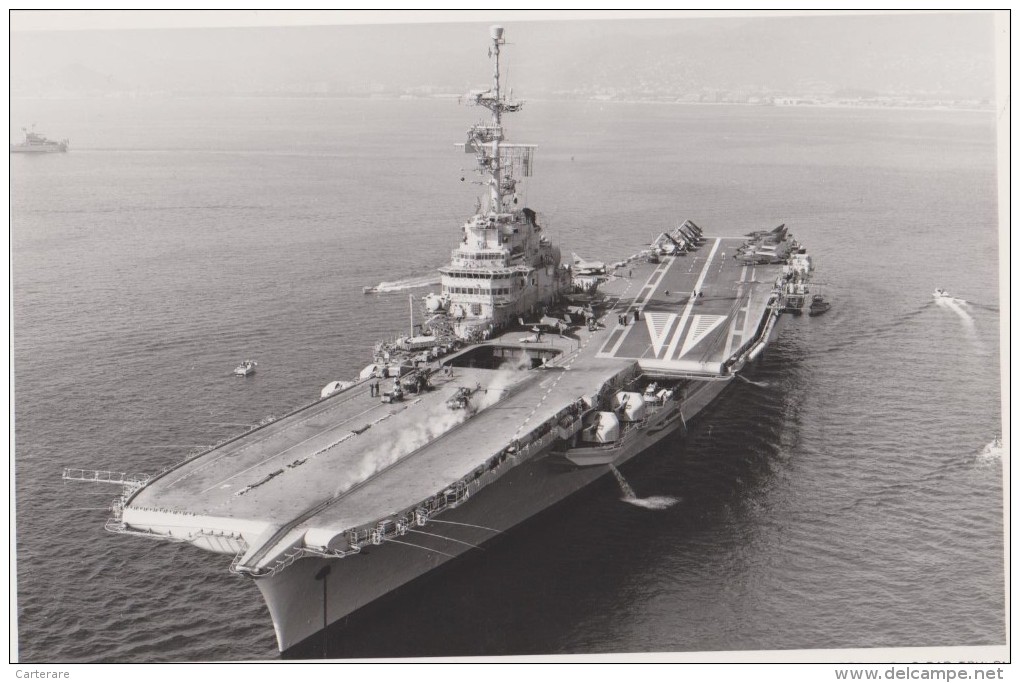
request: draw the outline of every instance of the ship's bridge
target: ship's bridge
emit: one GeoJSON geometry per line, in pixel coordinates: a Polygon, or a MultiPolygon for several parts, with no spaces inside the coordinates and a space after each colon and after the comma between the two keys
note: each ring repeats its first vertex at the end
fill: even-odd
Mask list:
{"type": "Polygon", "coordinates": [[[463,224],[466,231],[477,230],[497,229],[503,225],[521,222],[521,216],[514,213],[501,213],[492,212],[484,214],[477,214],[463,224]]]}
{"type": "Polygon", "coordinates": [[[503,257],[512,259],[525,255],[529,260],[534,257],[539,244],[547,244],[540,235],[541,229],[535,222],[533,214],[529,214],[528,210],[513,213],[492,213],[485,215],[477,215],[463,225],[464,234],[460,246],[452,254],[454,260],[461,259],[472,261],[493,259],[497,253],[503,257]]]}
{"type": "Polygon", "coordinates": [[[458,249],[451,252],[451,259],[452,265],[456,267],[477,268],[488,268],[505,266],[510,253],[508,249],[490,249],[476,250],[458,249]]]}

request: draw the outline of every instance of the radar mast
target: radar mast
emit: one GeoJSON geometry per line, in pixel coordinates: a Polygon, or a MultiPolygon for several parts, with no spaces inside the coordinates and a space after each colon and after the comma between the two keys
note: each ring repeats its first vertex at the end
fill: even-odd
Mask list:
{"type": "Polygon", "coordinates": [[[471,103],[487,108],[491,113],[491,122],[475,124],[468,132],[468,140],[464,147],[467,153],[475,153],[478,173],[485,178],[481,183],[489,187],[488,200],[485,212],[495,216],[513,211],[507,204],[507,200],[513,200],[517,187],[517,177],[531,177],[534,145],[506,144],[501,115],[519,111],[524,104],[514,101],[503,93],[501,85],[500,60],[501,46],[505,44],[502,26],[493,26],[490,30],[491,43],[489,54],[493,62],[493,81],[491,89],[473,93],[468,97],[471,103]]]}

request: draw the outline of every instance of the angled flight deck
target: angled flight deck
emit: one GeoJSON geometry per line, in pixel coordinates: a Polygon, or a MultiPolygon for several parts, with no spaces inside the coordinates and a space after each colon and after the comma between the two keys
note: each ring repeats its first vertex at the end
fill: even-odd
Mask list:
{"type": "Polygon", "coordinates": [[[598,353],[598,357],[637,360],[645,371],[717,375],[724,371],[724,364],[754,341],[764,320],[778,280],[782,276],[783,264],[747,264],[733,257],[746,238],[710,238],[695,252],[667,257],[659,264],[635,264],[628,277],[607,283],[605,293],[620,297],[620,309],[626,311],[622,317],[609,320],[615,327],[598,353]]]}

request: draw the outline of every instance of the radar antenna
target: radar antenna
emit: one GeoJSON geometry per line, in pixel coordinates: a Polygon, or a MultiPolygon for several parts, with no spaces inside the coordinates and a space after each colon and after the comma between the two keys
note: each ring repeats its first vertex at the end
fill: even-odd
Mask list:
{"type": "Polygon", "coordinates": [[[488,213],[497,215],[508,213],[506,198],[515,195],[518,177],[532,176],[534,145],[506,144],[502,121],[502,114],[520,111],[523,103],[505,95],[502,90],[500,64],[501,46],[505,44],[502,26],[493,26],[490,30],[491,43],[489,54],[493,62],[493,80],[491,89],[470,93],[466,98],[473,104],[484,107],[492,113],[489,123],[480,123],[469,129],[467,141],[464,145],[465,152],[476,154],[477,172],[485,177],[482,184],[489,186],[488,201],[488,213]]]}

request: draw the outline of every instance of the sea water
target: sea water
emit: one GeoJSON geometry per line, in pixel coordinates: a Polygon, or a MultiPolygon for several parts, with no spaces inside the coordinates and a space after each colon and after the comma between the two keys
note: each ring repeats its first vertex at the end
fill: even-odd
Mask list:
{"type": "MultiPolygon", "coordinates": [[[[773,346],[690,429],[624,466],[622,475],[641,496],[676,500],[658,510],[625,503],[610,476],[388,605],[332,646],[335,657],[669,651],[1003,644],[1004,640],[1002,449],[990,447],[1001,433],[994,118],[990,113],[532,101],[509,125],[513,141],[541,144],[523,200],[561,250],[610,262],[626,257],[687,217],[711,235],[733,236],[785,223],[812,254],[832,310],[820,317],[785,318],[773,346]],[[968,303],[944,308],[931,297],[940,286],[968,303]]],[[[378,340],[407,332],[407,293],[429,292],[475,202],[469,158],[453,147],[478,113],[440,100],[206,98],[133,100],[13,100],[11,118],[72,139],[68,154],[11,157],[18,655],[24,661],[122,661],[244,660],[277,657],[270,617],[253,582],[228,573],[228,556],[103,531],[113,488],[61,482],[62,466],[152,473],[228,436],[315,399],[326,382],[356,377],[378,340]],[[258,374],[238,379],[230,371],[244,357],[259,360],[258,374]],[[396,293],[364,295],[361,287],[385,282],[396,293]]]]}

